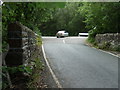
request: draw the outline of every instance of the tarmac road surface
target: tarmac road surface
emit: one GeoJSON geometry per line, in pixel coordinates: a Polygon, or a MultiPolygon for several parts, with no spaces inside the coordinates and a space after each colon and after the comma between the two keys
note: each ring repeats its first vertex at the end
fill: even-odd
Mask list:
{"type": "Polygon", "coordinates": [[[45,51],[47,59],[52,69],[59,81],[63,88],[118,88],[118,58],[109,54],[96,49],[90,47],[84,44],[86,37],[68,37],[64,38],[48,37],[42,37],[43,41],[43,44],[45,51]]]}

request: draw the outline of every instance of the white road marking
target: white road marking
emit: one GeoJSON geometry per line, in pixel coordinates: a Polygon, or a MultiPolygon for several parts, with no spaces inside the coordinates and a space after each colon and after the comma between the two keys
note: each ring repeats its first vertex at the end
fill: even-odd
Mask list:
{"type": "Polygon", "coordinates": [[[57,37],[46,36],[42,36],[42,38],[55,38],[57,37]]]}
{"type": "Polygon", "coordinates": [[[105,53],[107,53],[118,58],[120,58],[119,56],[114,54],[110,52],[99,49],[101,51],[105,53]]]}
{"type": "Polygon", "coordinates": [[[74,37],[70,36],[72,37],[67,37],[65,38],[70,38],[74,39],[79,38],[83,38],[87,39],[89,37],[85,37],[75,36],[74,37]]]}
{"type": "Polygon", "coordinates": [[[65,40],[63,40],[64,45],[65,44],[65,40]]]}
{"type": "Polygon", "coordinates": [[[47,60],[46,56],[43,45],[42,43],[42,50],[45,61],[50,71],[50,73],[51,73],[54,80],[58,87],[58,88],[62,88],[62,87],[58,79],[54,73],[52,69],[49,64],[48,60],[47,60]]]}

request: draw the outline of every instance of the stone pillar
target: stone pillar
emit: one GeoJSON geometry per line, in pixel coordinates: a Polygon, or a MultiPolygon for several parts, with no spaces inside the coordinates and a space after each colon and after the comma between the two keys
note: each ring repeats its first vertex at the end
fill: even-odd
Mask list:
{"type": "Polygon", "coordinates": [[[17,22],[15,23],[13,23],[9,24],[8,29],[8,39],[9,47],[9,51],[6,57],[6,64],[9,66],[15,66],[22,65],[25,61],[26,60],[28,59],[28,49],[27,51],[28,47],[28,33],[25,27],[26,26],[24,26],[21,24],[17,22]]]}

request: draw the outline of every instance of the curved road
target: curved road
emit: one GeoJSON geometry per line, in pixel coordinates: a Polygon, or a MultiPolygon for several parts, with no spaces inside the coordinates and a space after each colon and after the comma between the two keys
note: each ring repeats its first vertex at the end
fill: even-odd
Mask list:
{"type": "Polygon", "coordinates": [[[90,47],[84,44],[84,43],[86,39],[85,37],[68,37],[64,38],[48,37],[42,37],[43,41],[44,48],[45,50],[46,56],[55,74],[63,88],[118,88],[118,58],[109,54],[106,53],[90,47]]]}

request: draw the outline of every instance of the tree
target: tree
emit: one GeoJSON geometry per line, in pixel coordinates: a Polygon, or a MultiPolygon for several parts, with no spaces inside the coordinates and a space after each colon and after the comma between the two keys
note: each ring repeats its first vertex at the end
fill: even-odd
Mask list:
{"type": "Polygon", "coordinates": [[[98,3],[83,3],[83,4],[81,7],[80,6],[78,11],[81,12],[84,17],[85,15],[85,21],[84,21],[86,24],[86,28],[90,30],[91,30],[90,33],[90,38],[94,38],[96,34],[101,33],[115,33],[119,32],[118,29],[120,26],[120,21],[119,23],[120,15],[120,3],[115,3],[111,2],[105,3],[100,2],[98,3]]]}
{"type": "Polygon", "coordinates": [[[85,30],[85,23],[83,22],[85,18],[81,15],[81,13],[76,10],[78,10],[78,6],[80,6],[80,4],[78,3],[66,3],[65,8],[56,8],[54,11],[53,15],[52,15],[53,17],[49,22],[45,23],[44,24],[41,32],[45,35],[47,34],[48,35],[55,35],[55,34],[58,30],[62,30],[64,29],[69,32],[69,35],[78,35],[79,32],[87,32],[87,30],[85,30]]]}
{"type": "Polygon", "coordinates": [[[3,47],[5,42],[6,44],[7,40],[7,27],[9,23],[13,22],[18,21],[30,28],[35,32],[38,33],[40,33],[40,29],[39,28],[41,24],[46,22],[50,20],[52,17],[53,19],[52,14],[55,7],[57,8],[58,7],[64,7],[64,5],[65,3],[59,3],[55,2],[57,3],[50,2],[52,3],[43,2],[35,3],[37,2],[31,3],[33,2],[26,2],[28,3],[24,2],[5,2],[2,7],[2,24],[3,28],[2,33],[3,33],[2,35],[3,47]]]}

